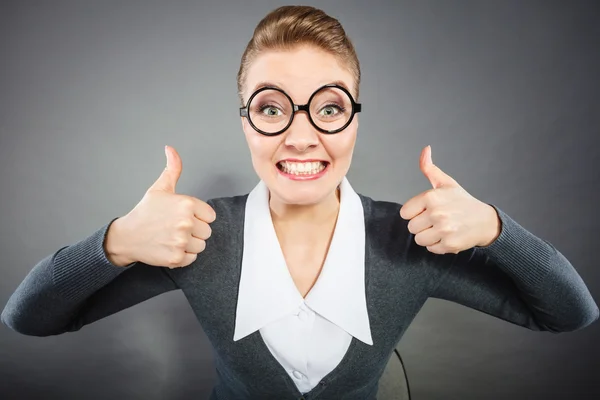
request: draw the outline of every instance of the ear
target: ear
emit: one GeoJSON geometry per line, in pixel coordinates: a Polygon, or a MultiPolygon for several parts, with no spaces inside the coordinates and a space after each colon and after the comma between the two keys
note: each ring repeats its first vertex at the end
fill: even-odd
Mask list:
{"type": "Polygon", "coordinates": [[[242,128],[244,135],[246,135],[247,136],[249,131],[252,129],[247,120],[248,119],[244,117],[240,117],[241,121],[242,128]]]}

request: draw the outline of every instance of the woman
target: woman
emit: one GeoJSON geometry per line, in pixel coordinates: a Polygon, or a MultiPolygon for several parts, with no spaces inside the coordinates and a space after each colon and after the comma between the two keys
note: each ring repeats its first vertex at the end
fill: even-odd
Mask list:
{"type": "Polygon", "coordinates": [[[598,319],[598,308],[576,270],[554,246],[528,232],[499,208],[477,200],[432,163],[430,147],[424,148],[420,167],[434,187],[402,204],[374,200],[355,192],[346,178],[358,130],[360,67],[353,47],[337,20],[312,7],[285,6],[273,11],[260,22],[243,56],[238,76],[241,123],[260,182],[249,194],[203,201],[174,192],[183,165],[175,150],[167,146],[167,168],[128,215],[114,219],[88,237],[41,260],[18,287],[2,313],[2,322],[25,335],[46,336],[76,331],[93,322],[165,292],[181,288],[211,342],[219,380],[210,399],[375,399],[379,380],[393,350],[428,297],[447,299],[535,331],[565,332],[583,328],[598,319]]]}

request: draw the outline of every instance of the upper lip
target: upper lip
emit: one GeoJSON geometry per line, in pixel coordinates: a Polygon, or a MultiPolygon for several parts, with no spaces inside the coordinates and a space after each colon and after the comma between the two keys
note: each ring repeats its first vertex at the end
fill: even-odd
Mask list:
{"type": "Polygon", "coordinates": [[[308,162],[327,162],[329,161],[318,159],[302,159],[304,160],[293,158],[288,158],[280,160],[276,163],[282,162],[286,162],[284,161],[291,162],[299,162],[303,163],[308,162]]]}

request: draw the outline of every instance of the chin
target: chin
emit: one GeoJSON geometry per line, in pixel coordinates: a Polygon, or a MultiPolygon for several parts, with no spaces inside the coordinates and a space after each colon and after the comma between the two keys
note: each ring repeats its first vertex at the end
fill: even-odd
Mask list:
{"type": "Polygon", "coordinates": [[[330,191],[321,189],[322,190],[315,190],[318,188],[297,188],[289,190],[286,190],[276,183],[269,187],[272,194],[282,201],[283,203],[291,205],[310,205],[317,204],[325,199],[330,193],[330,191]]]}

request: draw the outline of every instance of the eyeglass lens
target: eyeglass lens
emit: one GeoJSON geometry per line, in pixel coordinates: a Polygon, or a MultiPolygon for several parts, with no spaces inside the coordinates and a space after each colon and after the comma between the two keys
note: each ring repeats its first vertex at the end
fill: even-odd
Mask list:
{"type": "MultiPolygon", "coordinates": [[[[284,129],[293,117],[293,106],[288,97],[278,90],[266,89],[255,96],[249,106],[249,117],[254,125],[260,130],[269,133],[274,133],[284,129]]],[[[315,93],[310,102],[310,117],[315,125],[322,129],[329,131],[342,128],[349,120],[352,114],[352,103],[350,98],[344,91],[334,87],[325,87],[315,93]]]]}

